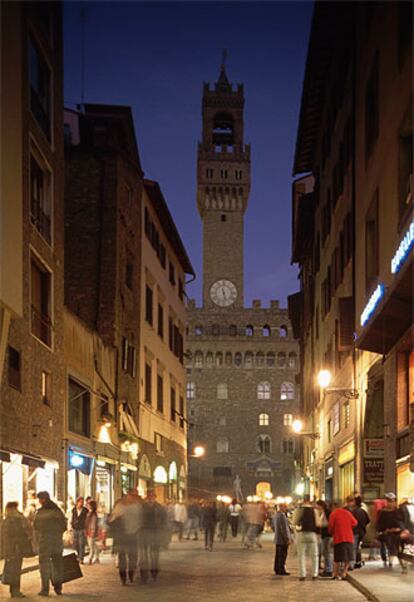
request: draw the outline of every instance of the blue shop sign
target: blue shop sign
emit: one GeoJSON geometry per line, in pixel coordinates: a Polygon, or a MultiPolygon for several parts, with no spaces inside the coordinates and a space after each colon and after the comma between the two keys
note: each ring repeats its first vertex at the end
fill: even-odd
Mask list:
{"type": "Polygon", "coordinates": [[[394,256],[391,261],[391,272],[394,274],[398,272],[401,266],[402,266],[414,245],[414,220],[413,220],[400,243],[400,244],[394,256]]]}
{"type": "Polygon", "coordinates": [[[370,318],[377,308],[381,300],[384,295],[385,289],[383,284],[379,284],[371,296],[361,315],[360,319],[360,323],[362,327],[368,322],[370,318]]]}

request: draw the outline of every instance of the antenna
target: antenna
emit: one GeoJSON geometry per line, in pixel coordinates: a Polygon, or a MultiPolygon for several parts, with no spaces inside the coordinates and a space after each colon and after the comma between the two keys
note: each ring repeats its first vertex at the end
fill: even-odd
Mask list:
{"type": "Polygon", "coordinates": [[[85,89],[85,27],[86,11],[84,5],[82,5],[80,13],[81,29],[81,105],[85,104],[84,103],[85,89]]]}

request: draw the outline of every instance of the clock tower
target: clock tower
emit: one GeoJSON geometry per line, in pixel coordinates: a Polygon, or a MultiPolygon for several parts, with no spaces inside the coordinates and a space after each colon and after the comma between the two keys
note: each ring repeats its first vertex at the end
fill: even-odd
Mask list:
{"type": "Polygon", "coordinates": [[[202,106],[202,139],[198,146],[197,171],[197,204],[203,223],[203,307],[229,309],[243,306],[244,299],[243,280],[243,271],[244,215],[247,205],[250,189],[250,146],[244,143],[244,122],[243,118],[244,100],[243,84],[238,84],[236,88],[228,81],[223,60],[219,78],[211,90],[210,84],[204,83],[202,106]]]}

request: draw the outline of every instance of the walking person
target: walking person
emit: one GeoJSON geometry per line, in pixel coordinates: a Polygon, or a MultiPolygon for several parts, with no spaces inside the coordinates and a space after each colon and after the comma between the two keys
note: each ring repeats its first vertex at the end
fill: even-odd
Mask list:
{"type": "Polygon", "coordinates": [[[134,583],[135,572],[137,567],[138,553],[138,534],[140,514],[140,501],[134,490],[130,490],[126,496],[117,502],[108,520],[108,524],[114,532],[116,541],[116,545],[115,549],[118,553],[118,567],[121,584],[125,586],[128,578],[130,583],[134,583]]]}
{"type": "Polygon", "coordinates": [[[318,540],[317,536],[320,526],[320,517],[318,512],[313,507],[310,501],[310,496],[305,493],[302,505],[295,510],[293,517],[293,524],[297,531],[296,536],[299,570],[299,580],[304,581],[306,577],[306,559],[308,555],[311,560],[311,568],[312,580],[318,579],[319,567],[318,540]]]}
{"type": "Polygon", "coordinates": [[[349,565],[354,560],[354,534],[353,530],[357,525],[357,520],[348,509],[339,507],[339,505],[333,503],[333,510],[329,518],[329,523],[328,528],[333,537],[334,557],[334,566],[332,580],[345,579],[348,574],[349,565]]]}
{"type": "Polygon", "coordinates": [[[193,533],[193,540],[198,540],[199,531],[200,525],[200,517],[201,511],[200,504],[195,500],[191,500],[187,510],[187,534],[186,539],[189,540],[192,533],[193,533]]]}
{"type": "Polygon", "coordinates": [[[182,502],[176,502],[174,505],[174,529],[177,533],[179,542],[181,542],[183,537],[184,527],[187,521],[187,510],[185,504],[182,502]]]}
{"type": "Polygon", "coordinates": [[[274,571],[276,575],[289,575],[290,573],[286,571],[285,563],[287,558],[289,545],[293,542],[293,538],[289,523],[287,516],[287,511],[288,509],[286,504],[279,504],[277,512],[274,515],[272,521],[275,535],[274,536],[275,550],[274,571]]]}
{"type": "Polygon", "coordinates": [[[221,502],[217,510],[218,530],[218,536],[220,541],[225,542],[227,538],[227,533],[230,515],[229,508],[224,502],[221,502]]]}
{"type": "Polygon", "coordinates": [[[377,528],[379,533],[383,536],[388,553],[389,568],[393,568],[393,559],[397,556],[403,573],[407,573],[407,567],[400,555],[400,535],[404,528],[404,515],[400,508],[397,507],[397,498],[394,493],[390,492],[385,494],[387,505],[378,513],[377,528]]]}
{"type": "Polygon", "coordinates": [[[88,511],[84,504],[84,498],[80,496],[76,499],[76,503],[71,512],[70,519],[70,528],[72,532],[73,540],[73,545],[80,563],[83,564],[85,552],[85,523],[88,511]]]}
{"type": "Polygon", "coordinates": [[[320,556],[323,561],[323,571],[320,575],[320,577],[332,577],[333,571],[333,561],[332,540],[332,536],[329,532],[328,526],[329,518],[331,512],[327,503],[323,500],[318,500],[316,503],[316,507],[320,514],[320,520],[321,552],[320,556]]]}
{"type": "Polygon", "coordinates": [[[41,590],[39,595],[44,596],[48,596],[50,583],[51,581],[57,595],[62,595],[63,563],[63,534],[66,530],[67,524],[66,518],[63,513],[54,502],[50,500],[49,492],[41,491],[37,495],[40,506],[36,514],[34,521],[34,528],[38,545],[40,575],[41,577],[41,590]]]}
{"type": "Polygon", "coordinates": [[[29,525],[23,514],[18,511],[18,502],[7,502],[5,509],[5,518],[2,524],[2,547],[0,557],[5,559],[3,570],[2,583],[9,586],[10,594],[11,598],[21,598],[25,597],[20,588],[21,570],[24,557],[32,555],[32,546],[28,535],[29,525]]]}
{"type": "Polygon", "coordinates": [[[167,531],[167,512],[156,500],[156,495],[154,491],[149,490],[145,502],[141,504],[139,518],[138,546],[139,550],[139,565],[141,581],[145,584],[148,580],[150,572],[153,580],[156,581],[160,570],[159,563],[160,549],[165,539],[167,531]]]}
{"type": "Polygon", "coordinates": [[[85,537],[86,535],[89,551],[89,562],[90,566],[95,560],[95,564],[100,562],[99,558],[100,550],[98,546],[99,528],[99,521],[97,511],[97,504],[95,500],[90,500],[88,505],[89,511],[86,517],[85,522],[85,537]]]}
{"type": "Polygon", "coordinates": [[[205,549],[211,552],[213,548],[214,538],[216,528],[217,520],[217,511],[215,502],[211,501],[206,504],[203,511],[202,522],[205,535],[205,549]]]}
{"type": "Polygon", "coordinates": [[[362,567],[362,563],[361,548],[363,540],[366,534],[366,528],[370,522],[370,518],[367,511],[364,509],[361,496],[357,496],[350,502],[353,515],[357,521],[357,525],[353,528],[354,534],[354,561],[353,568],[358,569],[362,567]]]}
{"type": "Polygon", "coordinates": [[[238,503],[236,498],[233,499],[229,507],[230,517],[230,523],[232,535],[233,538],[237,537],[239,526],[240,514],[242,509],[240,504],[238,503]]]}

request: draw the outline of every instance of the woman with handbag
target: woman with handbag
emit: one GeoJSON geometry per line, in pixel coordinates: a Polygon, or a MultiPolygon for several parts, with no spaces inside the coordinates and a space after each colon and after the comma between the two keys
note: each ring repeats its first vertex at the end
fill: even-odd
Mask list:
{"type": "Polygon", "coordinates": [[[20,598],[25,597],[20,590],[20,583],[22,563],[24,557],[29,557],[34,555],[31,542],[28,535],[28,524],[22,513],[18,511],[18,502],[7,502],[5,510],[5,517],[2,527],[2,538],[3,546],[2,555],[5,559],[2,580],[3,584],[9,585],[11,598],[20,598]]]}

